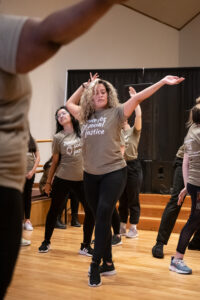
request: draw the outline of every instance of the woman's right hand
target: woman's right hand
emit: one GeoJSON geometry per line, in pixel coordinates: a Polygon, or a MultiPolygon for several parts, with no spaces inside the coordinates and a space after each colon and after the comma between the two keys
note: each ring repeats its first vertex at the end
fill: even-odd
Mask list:
{"type": "Polygon", "coordinates": [[[180,206],[182,204],[187,193],[187,189],[184,187],[180,192],[178,197],[178,201],[177,204],[180,206]]]}
{"type": "Polygon", "coordinates": [[[47,183],[46,183],[44,187],[45,194],[46,193],[49,197],[51,190],[51,184],[47,183]]]}
{"type": "Polygon", "coordinates": [[[130,97],[134,96],[137,92],[136,91],[133,87],[130,86],[129,89],[129,93],[130,97]]]}

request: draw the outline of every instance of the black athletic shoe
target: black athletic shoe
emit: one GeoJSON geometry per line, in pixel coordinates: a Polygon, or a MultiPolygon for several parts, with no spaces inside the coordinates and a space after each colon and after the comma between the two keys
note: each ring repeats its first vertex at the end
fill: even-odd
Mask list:
{"type": "Polygon", "coordinates": [[[73,214],[71,221],[71,226],[76,227],[81,227],[81,225],[78,220],[78,218],[75,214],[75,217],[73,214]]]}
{"type": "Polygon", "coordinates": [[[193,241],[191,241],[188,246],[188,249],[191,250],[196,250],[200,251],[200,243],[193,241]]]}
{"type": "Polygon", "coordinates": [[[97,287],[101,285],[102,284],[101,279],[99,268],[99,265],[95,264],[97,263],[92,262],[90,265],[88,273],[89,274],[89,278],[88,285],[91,287],[97,287]]]}
{"type": "Polygon", "coordinates": [[[64,224],[60,221],[62,220],[57,219],[55,226],[55,228],[60,229],[66,229],[67,228],[66,224],[64,224]]]}
{"type": "Polygon", "coordinates": [[[41,253],[47,253],[50,249],[50,243],[48,243],[45,241],[43,241],[41,245],[38,249],[38,252],[41,253]]]}
{"type": "Polygon", "coordinates": [[[113,262],[112,265],[108,265],[104,262],[99,268],[100,274],[103,276],[108,276],[115,275],[116,273],[116,271],[113,262]]]}
{"type": "Polygon", "coordinates": [[[113,235],[112,238],[112,246],[115,246],[123,244],[122,243],[121,236],[119,235],[120,236],[116,235],[113,235]]]}
{"type": "Polygon", "coordinates": [[[81,247],[79,251],[79,254],[87,256],[90,256],[90,258],[93,254],[94,250],[89,244],[88,246],[83,243],[81,243],[81,247]]]}
{"type": "Polygon", "coordinates": [[[158,258],[164,258],[164,255],[163,250],[164,244],[160,242],[157,242],[152,249],[152,253],[153,257],[158,258]]]}

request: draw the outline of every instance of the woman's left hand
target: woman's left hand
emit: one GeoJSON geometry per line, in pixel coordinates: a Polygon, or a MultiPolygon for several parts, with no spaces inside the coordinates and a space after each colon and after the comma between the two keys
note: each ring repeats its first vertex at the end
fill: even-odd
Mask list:
{"type": "Polygon", "coordinates": [[[187,193],[187,189],[184,187],[180,192],[178,197],[178,201],[177,204],[180,205],[182,204],[187,193]]]}
{"type": "Polygon", "coordinates": [[[169,76],[165,76],[162,80],[165,84],[171,85],[175,85],[178,84],[184,80],[185,80],[185,78],[176,76],[168,75],[169,76]]]}
{"type": "Polygon", "coordinates": [[[34,173],[32,170],[30,171],[26,174],[26,178],[29,179],[31,179],[33,177],[34,173]]]}

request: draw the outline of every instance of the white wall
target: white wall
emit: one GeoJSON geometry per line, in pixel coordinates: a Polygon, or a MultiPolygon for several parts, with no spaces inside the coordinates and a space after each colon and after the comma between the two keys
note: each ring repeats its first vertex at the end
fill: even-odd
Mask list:
{"type": "Polygon", "coordinates": [[[190,23],[183,29],[181,30],[180,35],[180,58],[179,65],[182,67],[199,67],[200,65],[200,41],[199,37],[200,29],[200,15],[199,15],[190,23]]]}
{"type": "MultiPolygon", "coordinates": [[[[37,139],[43,139],[52,138],[55,128],[54,114],[57,107],[63,104],[64,98],[66,69],[118,68],[165,67],[177,67],[179,64],[179,32],[169,27],[133,11],[123,6],[116,5],[84,35],[61,50],[53,59],[30,73],[33,87],[33,94],[31,107],[29,116],[31,129],[33,136],[37,139]]],[[[3,0],[0,8],[2,12],[13,14],[43,17],[54,10],[58,9],[79,1],[71,0],[39,0],[35,1],[29,0],[3,0]]],[[[50,147],[44,150],[44,146],[39,146],[42,153],[41,163],[47,160],[50,154],[50,147]]]]}

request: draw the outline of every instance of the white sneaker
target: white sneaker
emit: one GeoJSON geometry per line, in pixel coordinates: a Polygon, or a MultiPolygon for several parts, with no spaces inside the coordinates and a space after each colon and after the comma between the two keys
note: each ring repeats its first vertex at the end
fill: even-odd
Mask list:
{"type": "Polygon", "coordinates": [[[127,238],[136,238],[138,236],[138,232],[137,229],[129,229],[128,233],[126,235],[127,238]]]}
{"type": "Polygon", "coordinates": [[[24,225],[24,230],[31,231],[33,231],[33,227],[30,221],[29,220],[25,222],[24,225]]]}
{"type": "Polygon", "coordinates": [[[29,240],[27,240],[23,238],[21,238],[21,246],[27,246],[31,245],[31,241],[29,240]]]}
{"type": "Polygon", "coordinates": [[[120,233],[122,236],[126,236],[126,223],[124,223],[120,222],[120,233]]]}

